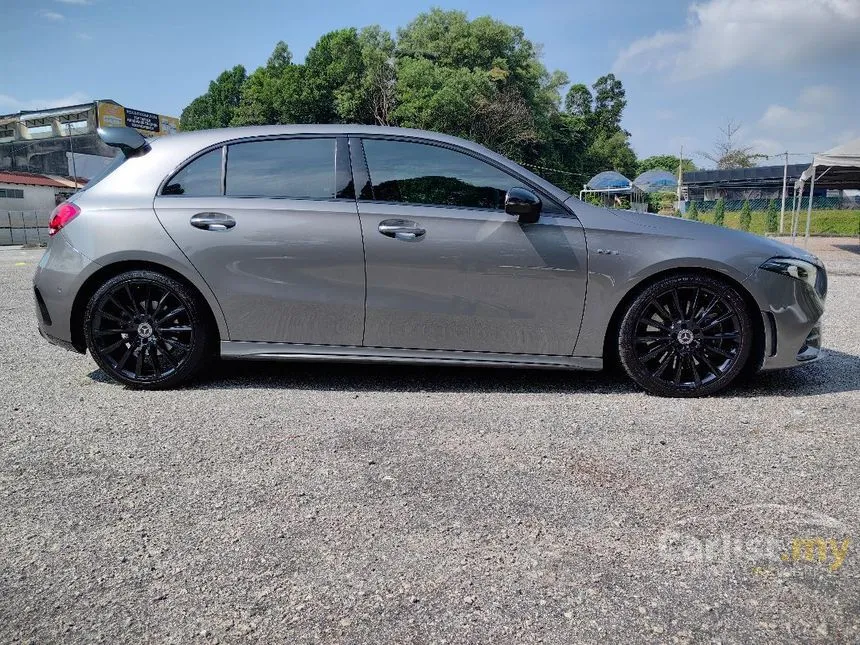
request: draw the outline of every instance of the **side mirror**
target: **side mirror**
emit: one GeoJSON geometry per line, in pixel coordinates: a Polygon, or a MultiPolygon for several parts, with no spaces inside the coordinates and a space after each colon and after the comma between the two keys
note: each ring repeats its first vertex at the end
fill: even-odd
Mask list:
{"type": "Polygon", "coordinates": [[[518,216],[520,223],[534,223],[538,221],[542,207],[542,201],[536,194],[529,190],[521,187],[513,187],[507,193],[505,199],[505,212],[513,216],[518,216]]]}

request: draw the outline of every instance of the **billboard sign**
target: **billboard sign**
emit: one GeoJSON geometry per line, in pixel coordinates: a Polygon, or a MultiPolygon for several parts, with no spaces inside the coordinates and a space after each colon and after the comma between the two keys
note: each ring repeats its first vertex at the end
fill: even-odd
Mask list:
{"type": "Polygon", "coordinates": [[[113,102],[99,101],[97,110],[98,122],[98,127],[130,127],[136,129],[146,137],[159,136],[174,133],[179,130],[179,118],[127,108],[113,102]]]}

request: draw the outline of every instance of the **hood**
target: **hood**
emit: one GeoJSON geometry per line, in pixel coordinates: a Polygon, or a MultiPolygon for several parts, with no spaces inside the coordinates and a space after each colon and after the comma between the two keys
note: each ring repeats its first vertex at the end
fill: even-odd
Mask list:
{"type": "Polygon", "coordinates": [[[578,216],[586,229],[615,229],[628,233],[638,233],[689,240],[702,250],[710,248],[720,252],[729,249],[736,251],[742,250],[747,254],[760,256],[762,261],[775,257],[789,257],[801,259],[823,266],[822,262],[814,255],[803,249],[767,237],[697,221],[692,221],[678,217],[603,208],[588,204],[572,197],[566,203],[578,216]]]}

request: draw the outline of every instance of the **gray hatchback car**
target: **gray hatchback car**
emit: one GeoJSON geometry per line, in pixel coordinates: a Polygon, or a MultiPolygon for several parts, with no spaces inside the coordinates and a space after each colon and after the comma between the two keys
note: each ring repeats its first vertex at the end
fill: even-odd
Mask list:
{"type": "Polygon", "coordinates": [[[653,394],[694,397],[715,393],[746,371],[800,366],[819,357],[821,319],[827,284],[825,269],[817,257],[773,240],[682,219],[599,208],[586,204],[509,160],[471,142],[431,132],[367,126],[299,125],[226,129],[177,134],[148,141],[127,127],[100,130],[101,138],[121,151],[108,171],[55,210],[50,226],[51,239],[34,278],[39,330],[51,342],[91,355],[107,375],[131,387],[170,388],[198,374],[209,358],[396,362],[587,369],[596,370],[617,359],[635,382],[653,394]]]}

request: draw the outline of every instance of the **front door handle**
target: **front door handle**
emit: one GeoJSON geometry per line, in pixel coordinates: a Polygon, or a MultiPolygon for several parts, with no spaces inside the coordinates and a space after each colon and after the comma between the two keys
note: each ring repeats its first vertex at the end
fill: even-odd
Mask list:
{"type": "Polygon", "coordinates": [[[222,213],[212,212],[202,212],[191,217],[190,224],[197,228],[210,231],[225,231],[232,228],[236,225],[236,221],[228,215],[222,213]]]}
{"type": "Polygon", "coordinates": [[[407,220],[397,219],[389,219],[381,222],[378,226],[379,233],[392,238],[407,241],[412,241],[420,239],[426,234],[426,230],[422,228],[415,222],[407,220]]]}

